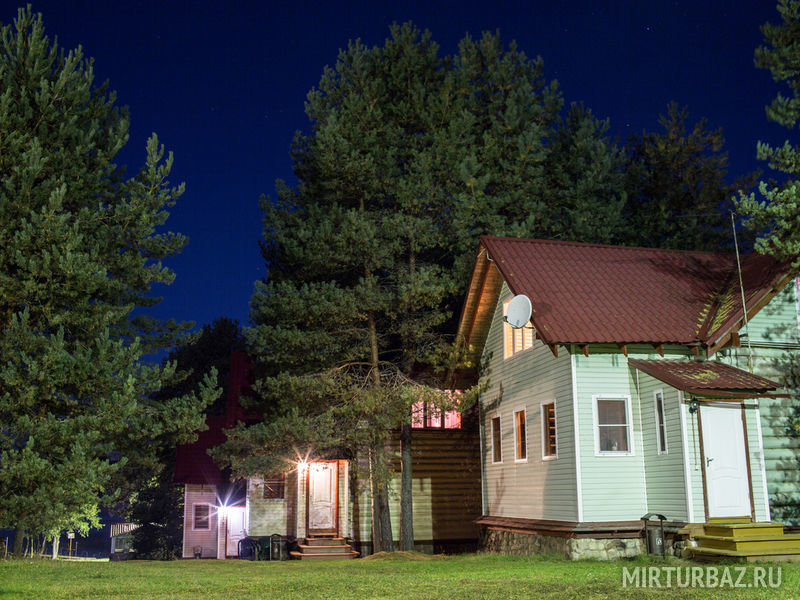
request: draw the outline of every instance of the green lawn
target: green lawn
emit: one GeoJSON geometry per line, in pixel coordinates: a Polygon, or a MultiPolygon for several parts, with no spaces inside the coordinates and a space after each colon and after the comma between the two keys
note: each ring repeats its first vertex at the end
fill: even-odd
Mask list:
{"type": "MultiPolygon", "coordinates": [[[[0,598],[48,600],[89,598],[106,599],[195,599],[199,600],[284,599],[448,599],[453,598],[499,600],[526,598],[566,599],[691,598],[775,598],[800,600],[800,564],[775,564],[747,565],[738,584],[745,585],[754,582],[754,568],[773,568],[773,584],[780,566],[782,582],[779,588],[678,588],[674,585],[669,589],[623,586],[623,568],[642,570],[666,565],[683,569],[700,566],[695,563],[674,560],[666,562],[642,559],[623,562],[567,561],[555,558],[510,557],[493,555],[464,555],[451,557],[424,557],[371,559],[339,562],[264,562],[196,560],[165,562],[83,562],[36,560],[0,560],[0,598]]],[[[741,565],[727,565],[732,583],[736,583],[741,565]]],[[[666,584],[666,573],[662,569],[659,576],[662,587],[666,584]]],[[[696,576],[708,577],[705,566],[696,576]]],[[[722,578],[724,566],[716,565],[722,578]]]]}

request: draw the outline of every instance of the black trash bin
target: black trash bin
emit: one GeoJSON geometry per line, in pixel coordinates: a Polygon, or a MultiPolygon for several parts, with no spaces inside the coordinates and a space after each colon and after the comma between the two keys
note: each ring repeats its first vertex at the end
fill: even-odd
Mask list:
{"type": "Polygon", "coordinates": [[[666,517],[660,514],[651,512],[643,516],[645,540],[648,554],[664,556],[666,555],[664,524],[666,517]],[[658,519],[661,527],[649,526],[649,522],[654,519],[658,519]]]}
{"type": "Polygon", "coordinates": [[[256,560],[256,540],[247,536],[238,542],[238,558],[244,560],[256,560]]]}

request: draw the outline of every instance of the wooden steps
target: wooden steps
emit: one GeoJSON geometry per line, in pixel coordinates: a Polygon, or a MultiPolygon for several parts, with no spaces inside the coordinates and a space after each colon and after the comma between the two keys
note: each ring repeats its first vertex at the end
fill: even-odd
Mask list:
{"type": "Polygon", "coordinates": [[[691,549],[694,559],[706,561],[731,560],[761,561],[763,560],[800,561],[800,534],[785,534],[782,523],[766,522],[758,523],[748,522],[715,521],[703,525],[702,530],[694,536],[698,545],[691,549]]]}
{"type": "Polygon", "coordinates": [[[299,551],[293,551],[289,553],[293,558],[301,560],[348,560],[356,557],[360,554],[353,550],[351,545],[347,544],[343,538],[339,538],[327,535],[320,536],[310,536],[304,539],[304,543],[299,544],[299,551]]]}

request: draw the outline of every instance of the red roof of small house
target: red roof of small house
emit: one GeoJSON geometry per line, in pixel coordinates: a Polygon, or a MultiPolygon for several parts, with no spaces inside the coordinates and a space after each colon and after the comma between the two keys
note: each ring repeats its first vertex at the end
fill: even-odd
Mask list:
{"type": "MultiPolygon", "coordinates": [[[[467,344],[474,347],[473,356],[478,357],[504,280],[513,293],[528,295],[532,304],[532,323],[539,337],[547,344],[633,343],[705,345],[711,354],[742,326],[743,311],[735,254],[628,247],[559,241],[483,236],[459,327],[459,333],[467,344]]],[[[742,280],[748,317],[752,316],[790,280],[791,266],[764,255],[749,253],[742,257],[742,280]]]]}
{"type": "Polygon", "coordinates": [[[717,361],[667,360],[642,360],[628,358],[629,365],[675,388],[695,395],[720,398],[749,398],[771,396],[770,392],[780,387],[778,383],[717,361]]]}
{"type": "Polygon", "coordinates": [[[205,484],[221,485],[228,479],[208,454],[208,450],[220,445],[226,441],[225,429],[233,427],[237,421],[254,421],[256,416],[248,413],[242,408],[239,401],[240,397],[250,386],[251,368],[247,355],[241,352],[233,352],[230,358],[230,370],[226,394],[226,412],[224,416],[206,418],[207,430],[197,432],[198,437],[195,442],[178,446],[176,450],[176,462],[174,476],[174,481],[178,483],[205,484]]]}
{"type": "Polygon", "coordinates": [[[227,418],[223,417],[210,417],[206,419],[207,430],[198,432],[198,438],[194,443],[179,445],[176,450],[176,461],[174,479],[176,483],[185,483],[208,485],[219,485],[225,480],[220,469],[206,451],[227,441],[223,430],[227,424],[227,418]]]}

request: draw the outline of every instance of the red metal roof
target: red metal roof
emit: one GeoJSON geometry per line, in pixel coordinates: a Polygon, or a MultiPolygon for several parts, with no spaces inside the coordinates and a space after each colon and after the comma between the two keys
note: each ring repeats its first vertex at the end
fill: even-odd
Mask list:
{"type": "Polygon", "coordinates": [[[780,386],[778,383],[717,361],[665,360],[650,360],[628,359],[629,365],[677,389],[704,396],[721,397],[744,397],[749,398],[768,395],[780,386]]]}
{"type": "MultiPolygon", "coordinates": [[[[703,343],[711,345],[743,317],[735,254],[627,247],[571,242],[484,236],[480,241],[514,294],[527,294],[533,305],[532,322],[542,340],[552,344],[569,343],[703,343]]],[[[769,257],[750,253],[742,258],[742,273],[748,312],[768,295],[777,291],[773,288],[788,275],[788,266],[769,257]]]]}
{"type": "Polygon", "coordinates": [[[210,417],[206,419],[207,430],[198,432],[198,438],[194,443],[179,445],[176,450],[176,461],[174,479],[175,483],[185,483],[209,485],[219,485],[225,480],[220,469],[207,453],[208,450],[226,442],[226,437],[223,430],[226,425],[226,417],[210,417]]]}
{"type": "Polygon", "coordinates": [[[207,430],[197,432],[198,438],[194,443],[177,446],[174,481],[178,483],[211,484],[219,486],[228,480],[227,474],[222,472],[206,451],[220,445],[227,440],[224,430],[233,427],[237,421],[251,422],[258,419],[257,415],[249,413],[242,408],[239,401],[241,395],[249,390],[252,373],[252,368],[246,354],[241,352],[232,352],[230,359],[230,370],[226,394],[226,412],[224,416],[206,418],[207,430]]]}

